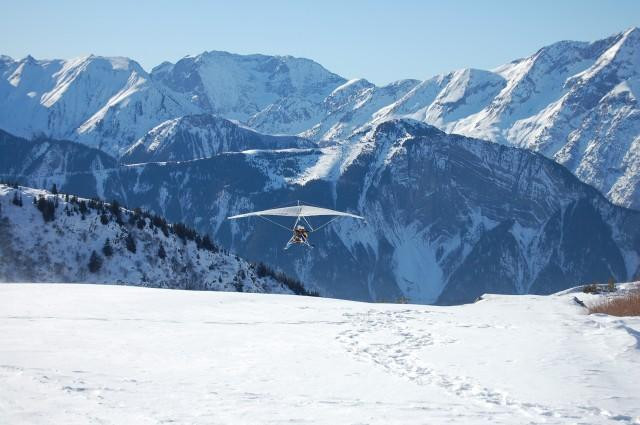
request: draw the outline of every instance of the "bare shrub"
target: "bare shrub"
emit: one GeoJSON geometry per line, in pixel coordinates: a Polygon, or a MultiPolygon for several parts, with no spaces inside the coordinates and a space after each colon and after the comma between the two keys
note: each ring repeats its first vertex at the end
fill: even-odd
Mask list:
{"type": "Polygon", "coordinates": [[[603,300],[589,307],[589,314],[600,313],[616,316],[640,316],[640,291],[634,291],[623,295],[606,299],[603,300]]]}

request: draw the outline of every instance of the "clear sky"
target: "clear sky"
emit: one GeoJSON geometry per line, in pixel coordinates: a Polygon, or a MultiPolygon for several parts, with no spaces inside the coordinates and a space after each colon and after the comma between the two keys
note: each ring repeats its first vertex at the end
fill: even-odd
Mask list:
{"type": "Polygon", "coordinates": [[[424,79],[436,74],[464,67],[489,69],[514,59],[529,55],[544,45],[563,39],[594,40],[640,25],[640,0],[449,0],[431,1],[289,0],[216,1],[120,0],[99,1],[81,0],[1,0],[0,52],[18,59],[30,54],[37,58],[69,58],[88,54],[128,56],[136,60],[148,70],[165,60],[175,61],[184,56],[208,50],[223,50],[238,53],[258,53],[299,56],[314,59],[330,70],[348,78],[365,77],[378,85],[402,78],[424,79]]]}

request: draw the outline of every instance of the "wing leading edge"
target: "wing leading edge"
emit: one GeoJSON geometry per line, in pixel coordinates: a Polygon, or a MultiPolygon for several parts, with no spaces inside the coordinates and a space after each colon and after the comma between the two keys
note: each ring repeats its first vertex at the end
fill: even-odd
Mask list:
{"type": "Polygon", "coordinates": [[[358,219],[364,219],[363,217],[353,214],[319,207],[304,205],[298,205],[289,207],[270,209],[241,214],[228,217],[228,219],[235,219],[253,216],[282,216],[299,217],[322,216],[343,216],[358,219]]]}

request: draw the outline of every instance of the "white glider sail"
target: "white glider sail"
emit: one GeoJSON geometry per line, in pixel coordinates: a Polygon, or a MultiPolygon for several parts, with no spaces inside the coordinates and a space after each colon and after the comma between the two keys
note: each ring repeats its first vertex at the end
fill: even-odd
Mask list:
{"type": "Polygon", "coordinates": [[[302,244],[312,249],[314,245],[310,244],[308,240],[308,233],[318,231],[341,217],[346,217],[363,220],[363,217],[349,213],[325,208],[302,204],[298,201],[297,205],[244,213],[228,217],[228,219],[237,219],[251,217],[258,217],[273,224],[293,233],[293,234],[283,249],[287,250],[292,244],[302,244]],[[295,222],[291,228],[269,218],[269,216],[295,217],[295,222]],[[314,228],[306,217],[316,217],[318,216],[327,216],[331,218],[323,224],[314,228]],[[303,226],[298,223],[306,223],[309,227],[309,231],[303,226]]]}
{"type": "Polygon", "coordinates": [[[227,218],[230,219],[235,219],[256,216],[277,216],[300,217],[323,216],[340,216],[349,217],[357,219],[364,219],[363,217],[349,213],[318,207],[306,205],[297,205],[295,206],[263,210],[236,215],[227,218]]]}

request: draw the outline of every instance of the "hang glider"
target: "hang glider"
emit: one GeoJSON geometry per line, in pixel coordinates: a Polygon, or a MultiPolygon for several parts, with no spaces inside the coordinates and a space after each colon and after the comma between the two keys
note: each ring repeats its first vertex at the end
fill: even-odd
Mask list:
{"type": "Polygon", "coordinates": [[[365,219],[360,216],[346,212],[338,211],[316,206],[302,204],[298,201],[297,205],[251,212],[228,217],[228,219],[237,219],[257,216],[265,220],[294,233],[286,244],[284,250],[288,249],[293,244],[305,245],[310,248],[314,247],[308,242],[308,233],[315,232],[326,226],[338,218],[345,217],[363,220],[365,219]],[[269,216],[296,217],[293,227],[289,228],[269,218],[269,216]],[[323,224],[315,228],[308,222],[307,217],[320,217],[318,216],[333,217],[323,224]],[[309,226],[309,230],[300,224],[302,220],[309,226]]]}
{"type": "Polygon", "coordinates": [[[282,216],[299,217],[322,216],[339,216],[350,217],[358,219],[363,219],[363,217],[349,213],[318,207],[300,204],[300,205],[288,207],[263,210],[261,211],[251,212],[228,217],[228,219],[235,219],[253,216],[282,216]]]}

